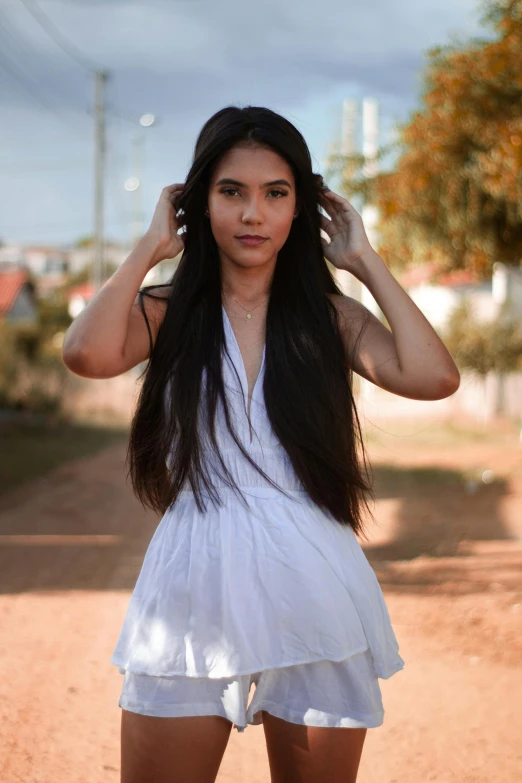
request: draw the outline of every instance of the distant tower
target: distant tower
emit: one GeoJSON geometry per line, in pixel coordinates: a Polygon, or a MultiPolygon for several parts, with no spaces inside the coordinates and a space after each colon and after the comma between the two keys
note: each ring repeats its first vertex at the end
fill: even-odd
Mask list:
{"type": "MultiPolygon", "coordinates": [[[[368,178],[378,173],[379,167],[377,158],[378,146],[378,101],[366,97],[362,102],[362,151],[366,160],[363,169],[363,174],[368,178]]],[[[346,98],[343,102],[340,153],[347,156],[355,154],[357,150],[356,134],[359,115],[358,101],[346,98]]],[[[354,276],[340,270],[336,270],[336,279],[345,294],[359,300],[374,313],[379,316],[380,310],[372,295],[354,276]]],[[[355,202],[354,206],[360,213],[371,245],[375,248],[378,240],[376,228],[378,217],[378,211],[372,204],[365,204],[360,206],[355,202]]],[[[352,168],[348,163],[344,168],[343,175],[348,180],[352,175],[352,168]]]]}
{"type": "Polygon", "coordinates": [[[373,99],[367,98],[363,100],[362,110],[363,154],[367,160],[364,169],[365,176],[374,176],[378,171],[378,167],[376,157],[378,150],[378,103],[373,99]]]}
{"type": "MultiPolygon", "coordinates": [[[[355,154],[357,146],[356,139],[356,128],[358,117],[358,105],[356,100],[348,98],[343,101],[342,114],[342,123],[340,149],[340,155],[347,156],[355,154]]],[[[354,276],[341,270],[336,270],[335,275],[337,282],[345,294],[359,300],[361,296],[361,284],[354,276]]],[[[347,179],[352,175],[352,168],[348,163],[343,170],[343,177],[347,179]]]]}
{"type": "Polygon", "coordinates": [[[343,101],[342,122],[341,147],[340,151],[342,155],[350,155],[354,153],[356,149],[356,125],[358,113],[358,109],[357,102],[353,99],[346,99],[343,101]]]}
{"type": "MultiPolygon", "coordinates": [[[[373,177],[379,172],[379,161],[377,160],[379,124],[378,119],[378,104],[375,100],[368,98],[363,100],[362,123],[363,153],[365,160],[363,171],[364,177],[373,177]]],[[[378,414],[377,394],[378,390],[376,386],[364,378],[360,378],[358,401],[365,413],[374,416],[378,414]]],[[[362,206],[361,215],[368,239],[374,249],[377,245],[378,238],[376,228],[378,217],[378,210],[374,205],[367,203],[362,206]]],[[[383,315],[376,301],[366,286],[361,285],[359,301],[381,320],[383,315]]]]}
{"type": "MultiPolygon", "coordinates": [[[[365,158],[365,164],[363,168],[364,177],[373,177],[379,172],[379,163],[377,159],[378,145],[378,103],[373,99],[367,98],[363,100],[362,115],[363,154],[365,158]]],[[[377,247],[378,237],[376,228],[379,216],[377,208],[371,204],[365,204],[362,208],[361,215],[368,238],[373,248],[377,247]]],[[[365,286],[361,286],[362,297],[360,301],[378,317],[381,311],[373,297],[365,286]]]]}

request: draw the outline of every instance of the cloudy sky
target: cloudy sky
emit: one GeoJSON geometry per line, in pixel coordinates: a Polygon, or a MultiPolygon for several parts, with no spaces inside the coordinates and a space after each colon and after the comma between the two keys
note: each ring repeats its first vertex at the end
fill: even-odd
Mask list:
{"type": "Polygon", "coordinates": [[[155,113],[158,123],[144,131],[142,192],[146,228],[163,185],[183,181],[189,167],[194,143],[202,124],[217,110],[229,104],[264,105],[283,114],[298,127],[309,144],[316,171],[322,171],[330,144],[339,137],[343,98],[373,98],[379,102],[380,144],[391,140],[395,124],[405,121],[419,103],[422,69],[427,48],[476,35],[492,36],[479,25],[480,7],[475,0],[370,0],[357,3],[352,0],[257,0],[41,0],[0,0],[0,240],[26,244],[66,244],[93,231],[93,69],[108,70],[107,112],[106,234],[116,240],[129,241],[135,195],[126,191],[123,183],[133,174],[132,143],[142,113],[155,113]]]}

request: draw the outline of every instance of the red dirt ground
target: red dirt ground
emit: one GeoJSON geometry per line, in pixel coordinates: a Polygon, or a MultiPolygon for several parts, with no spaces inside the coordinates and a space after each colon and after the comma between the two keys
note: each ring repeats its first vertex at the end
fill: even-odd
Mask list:
{"type": "MultiPolygon", "coordinates": [[[[522,445],[514,438],[471,443],[410,443],[407,437],[390,449],[385,438],[370,445],[370,459],[377,472],[385,462],[409,467],[434,466],[450,471],[494,469],[498,481],[465,491],[461,483],[423,484],[422,490],[387,480],[377,494],[374,525],[368,528],[371,541],[362,545],[381,583],[407,667],[387,681],[380,680],[386,712],[383,727],[368,730],[357,783],[513,783],[522,779],[522,679],[520,675],[522,656],[522,445]]],[[[159,519],[141,508],[124,477],[125,445],[119,445],[95,456],[64,467],[0,499],[0,659],[1,783],[119,783],[121,710],[118,706],[122,677],[109,661],[146,548],[159,519]]],[[[243,734],[232,732],[218,778],[218,783],[269,783],[270,777],[262,726],[249,726],[243,734]]]]}

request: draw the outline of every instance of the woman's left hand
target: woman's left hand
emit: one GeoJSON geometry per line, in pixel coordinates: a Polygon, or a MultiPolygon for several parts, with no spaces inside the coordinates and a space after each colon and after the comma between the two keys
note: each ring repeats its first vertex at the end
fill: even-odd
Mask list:
{"type": "Polygon", "coordinates": [[[320,206],[326,211],[330,218],[320,213],[321,226],[331,241],[321,238],[325,256],[336,268],[348,271],[357,276],[364,262],[364,258],[369,253],[374,253],[365,231],[362,219],[352,205],[344,198],[330,190],[323,190],[319,198],[320,206]]]}

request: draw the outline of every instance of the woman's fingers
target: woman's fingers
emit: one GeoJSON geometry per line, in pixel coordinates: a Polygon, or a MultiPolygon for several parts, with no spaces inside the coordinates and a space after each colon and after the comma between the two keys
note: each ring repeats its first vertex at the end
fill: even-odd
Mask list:
{"type": "Polygon", "coordinates": [[[328,216],[333,219],[339,216],[340,208],[338,204],[324,198],[320,203],[321,208],[327,212],[328,216]]]}
{"type": "Polygon", "coordinates": [[[172,185],[164,187],[163,189],[163,193],[168,197],[170,197],[180,191],[185,187],[185,183],[177,183],[172,185]]]}
{"type": "Polygon", "coordinates": [[[351,206],[348,200],[331,190],[322,193],[321,195],[324,201],[333,205],[344,207],[351,207],[351,206]]]}
{"type": "Polygon", "coordinates": [[[329,234],[331,234],[330,233],[332,229],[332,220],[331,220],[320,213],[320,216],[321,228],[329,234]]]}
{"type": "Polygon", "coordinates": [[[339,230],[343,229],[347,226],[350,226],[358,214],[352,205],[346,199],[334,193],[332,198],[327,198],[333,191],[329,191],[324,201],[325,203],[320,205],[331,217],[331,223],[335,225],[339,230]]]}
{"type": "Polygon", "coordinates": [[[353,207],[347,199],[339,195],[332,191],[328,191],[325,195],[325,199],[328,204],[334,209],[351,214],[352,216],[356,211],[354,207],[353,207]]]}

